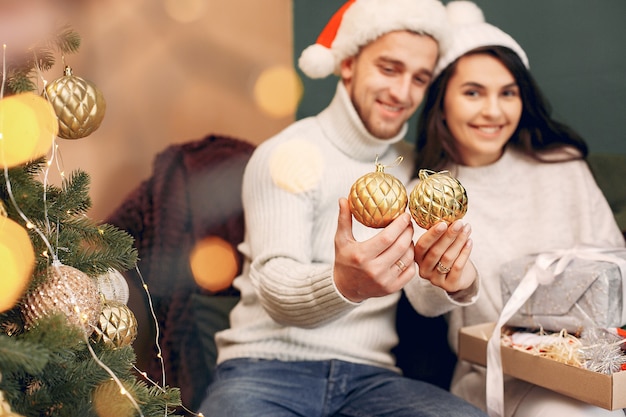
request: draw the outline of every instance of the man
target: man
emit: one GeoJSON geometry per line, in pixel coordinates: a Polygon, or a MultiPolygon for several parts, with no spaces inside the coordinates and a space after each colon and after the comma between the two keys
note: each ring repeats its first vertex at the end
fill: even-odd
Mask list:
{"type": "MultiPolygon", "coordinates": [[[[394,325],[397,301],[404,286],[418,279],[415,259],[428,267],[427,276],[443,258],[454,261],[455,269],[440,279],[447,302],[465,304],[475,301],[474,275],[462,273],[469,253],[469,234],[452,227],[432,228],[414,247],[411,217],[405,212],[384,229],[372,229],[352,221],[346,198],[355,179],[375,169],[375,161],[390,167],[400,156],[411,157],[411,147],[402,141],[407,129],[407,121],[422,101],[447,30],[444,6],[438,0],[357,0],[346,3],[331,20],[316,43],[304,51],[298,64],[306,74],[317,79],[334,73],[341,76],[333,101],[319,115],[298,121],[257,147],[244,173],[243,193],[246,233],[240,248],[245,257],[244,270],[233,284],[241,291],[241,299],[230,315],[231,327],[215,336],[219,351],[215,378],[200,409],[207,416],[478,416],[484,413],[437,387],[401,376],[391,352],[398,340],[394,325]]],[[[389,168],[403,183],[409,180],[413,166],[410,162],[389,168]]]]}

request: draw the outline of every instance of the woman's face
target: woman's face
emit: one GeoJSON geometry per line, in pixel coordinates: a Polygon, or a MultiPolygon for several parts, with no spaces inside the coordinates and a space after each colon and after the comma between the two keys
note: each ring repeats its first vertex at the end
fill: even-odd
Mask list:
{"type": "Polygon", "coordinates": [[[444,115],[446,123],[453,137],[463,164],[470,166],[480,166],[493,163],[499,159],[506,144],[518,126],[522,113],[522,102],[517,84],[513,76],[499,60],[487,54],[474,54],[461,57],[457,63],[456,70],[449,80],[444,99],[444,115]]]}

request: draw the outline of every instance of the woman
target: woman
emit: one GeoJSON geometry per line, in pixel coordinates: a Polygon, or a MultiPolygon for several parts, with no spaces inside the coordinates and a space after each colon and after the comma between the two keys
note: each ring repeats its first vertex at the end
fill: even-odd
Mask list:
{"type": "MultiPolygon", "coordinates": [[[[615,248],[624,246],[624,241],[607,202],[596,184],[585,160],[588,151],[584,140],[569,128],[551,118],[548,107],[530,73],[526,54],[510,36],[484,21],[481,11],[472,2],[456,1],[447,4],[450,20],[456,24],[458,15],[467,21],[455,27],[452,44],[435,67],[435,79],[429,90],[420,119],[416,148],[417,152],[416,169],[449,170],[466,188],[469,200],[468,211],[462,222],[471,224],[473,247],[471,259],[480,277],[480,297],[476,304],[447,311],[432,302],[435,289],[425,278],[405,289],[413,294],[420,293],[417,308],[422,314],[435,315],[447,313],[450,343],[456,349],[457,333],[461,327],[488,322],[496,322],[503,307],[498,273],[503,264],[526,255],[572,247],[581,244],[615,248]]],[[[622,410],[608,411],[515,379],[505,377],[505,416],[597,416],[624,415],[622,410]]],[[[485,409],[485,368],[459,361],[451,385],[452,392],[485,409]]],[[[454,268],[455,254],[437,254],[446,269],[454,268]]]]}

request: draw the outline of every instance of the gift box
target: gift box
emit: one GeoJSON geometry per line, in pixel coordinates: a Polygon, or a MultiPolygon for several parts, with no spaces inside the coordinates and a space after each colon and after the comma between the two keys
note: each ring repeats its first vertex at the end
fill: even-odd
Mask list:
{"type": "MultiPolygon", "coordinates": [[[[610,410],[626,408],[626,371],[619,372],[607,375],[563,363],[506,346],[501,346],[502,370],[505,374],[543,387],[573,398],[610,410]]],[[[461,328],[459,332],[459,338],[458,355],[459,359],[480,365],[486,366],[487,360],[487,343],[493,332],[496,323],[487,323],[461,328]]]]}
{"type": "Polygon", "coordinates": [[[503,265],[500,276],[503,304],[505,305],[526,274],[533,268],[538,275],[537,279],[539,284],[527,301],[509,318],[506,324],[510,326],[529,328],[542,328],[549,331],[559,331],[564,329],[573,334],[587,327],[620,327],[623,323],[623,307],[624,297],[623,278],[620,262],[626,262],[626,251],[618,250],[601,252],[584,249],[555,255],[541,267],[537,267],[539,263],[538,256],[534,255],[520,258],[503,265]],[[559,263],[563,258],[567,260],[559,268],[559,263]],[[610,255],[613,261],[606,261],[610,255]]]}

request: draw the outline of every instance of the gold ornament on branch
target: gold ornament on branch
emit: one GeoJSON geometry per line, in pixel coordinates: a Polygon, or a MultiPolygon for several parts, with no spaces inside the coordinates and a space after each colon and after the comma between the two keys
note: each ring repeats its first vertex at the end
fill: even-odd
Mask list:
{"type": "Polygon", "coordinates": [[[88,136],[98,128],[103,120],[106,108],[106,103],[100,90],[91,82],[74,75],[70,67],[66,65],[63,76],[46,85],[45,93],[57,116],[59,124],[58,136],[65,139],[78,139],[88,136]]]}
{"type": "Polygon", "coordinates": [[[98,288],[94,280],[83,272],[73,267],[65,265],[53,265],[48,268],[46,281],[36,289],[25,296],[21,304],[21,310],[25,325],[27,330],[35,326],[39,319],[55,314],[61,313],[65,315],[69,323],[83,329],[87,337],[92,333],[102,309],[102,303],[98,288]]]}
{"type": "MultiPolygon", "coordinates": [[[[374,228],[381,228],[385,227],[406,210],[408,199],[406,190],[401,181],[394,176],[384,172],[385,166],[375,161],[376,171],[361,176],[352,186],[348,200],[350,209],[355,219],[366,226],[374,228]]],[[[403,158],[399,157],[396,162],[399,164],[403,158]]]]}
{"type": "Polygon", "coordinates": [[[97,342],[101,341],[107,346],[111,348],[116,348],[131,345],[137,335],[137,321],[133,313],[125,304],[114,301],[106,301],[104,305],[92,338],[97,342]]]}
{"type": "Polygon", "coordinates": [[[428,170],[422,169],[418,174],[420,180],[416,185],[412,191],[409,198],[409,209],[412,216],[416,223],[424,229],[428,229],[437,223],[443,221],[449,224],[458,219],[460,219],[466,214],[468,200],[466,191],[462,184],[447,171],[436,172],[428,170]]]}

